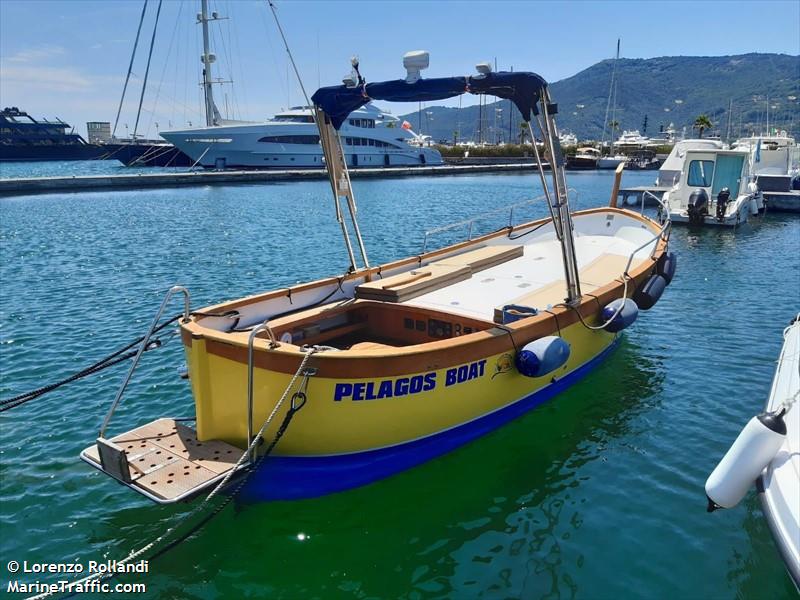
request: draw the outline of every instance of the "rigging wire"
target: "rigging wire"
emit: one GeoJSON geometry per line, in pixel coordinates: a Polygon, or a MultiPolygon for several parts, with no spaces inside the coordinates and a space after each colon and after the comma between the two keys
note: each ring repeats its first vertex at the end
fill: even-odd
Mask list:
{"type": "Polygon", "coordinates": [[[311,103],[307,94],[297,67],[290,49],[282,27],[278,18],[276,8],[272,0],[266,0],[269,6],[274,18],[277,27],[284,44],[285,49],[292,67],[296,76],[307,106],[311,107],[311,103]]]}
{"type": "Polygon", "coordinates": [[[144,0],[142,10],[133,48],[129,65],[121,97],[112,132],[112,138],[115,137],[115,133],[117,128],[127,88],[131,74],[142,26],[145,16],[148,0],[144,0]]]}
{"type": "MultiPolygon", "coordinates": [[[[228,45],[235,46],[236,56],[239,57],[238,70],[238,75],[235,79],[239,82],[238,86],[242,94],[244,106],[248,114],[252,114],[252,110],[250,106],[247,85],[247,79],[244,75],[244,71],[242,66],[243,62],[242,56],[246,56],[242,53],[239,41],[240,37],[239,35],[237,19],[232,17],[230,27],[228,28],[229,36],[232,34],[232,43],[230,40],[228,45]]],[[[237,3],[225,2],[228,7],[228,14],[233,13],[232,8],[237,3]]],[[[239,118],[242,119],[244,114],[238,104],[238,94],[237,96],[237,107],[239,110],[239,118]]]]}
{"type": "Polygon", "coordinates": [[[269,47],[272,64],[274,70],[272,74],[274,77],[282,97],[286,91],[284,85],[283,76],[279,67],[279,62],[277,59],[276,52],[271,40],[271,28],[267,21],[266,16],[261,10],[257,13],[259,14],[263,24],[265,33],[264,39],[265,38],[269,47]]]}
{"type": "Polygon", "coordinates": [[[156,113],[158,101],[160,97],[161,90],[165,77],[167,68],[170,63],[170,58],[181,18],[184,4],[180,3],[177,17],[172,32],[166,56],[164,60],[164,66],[162,70],[155,96],[152,106],[153,106],[147,126],[146,135],[149,135],[150,129],[152,123],[153,117],[156,113]]]}
{"type": "Polygon", "coordinates": [[[136,137],[141,112],[148,79],[149,72],[156,35],[161,9],[163,0],[159,0],[150,45],[145,73],[135,123],[133,135],[134,141],[136,137]]]}

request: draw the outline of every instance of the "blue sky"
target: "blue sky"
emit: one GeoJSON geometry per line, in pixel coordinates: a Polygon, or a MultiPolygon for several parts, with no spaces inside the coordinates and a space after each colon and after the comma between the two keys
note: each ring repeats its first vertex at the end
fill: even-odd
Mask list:
{"type": "MultiPolygon", "coordinates": [[[[670,55],[722,55],[761,52],[800,54],[800,1],[717,1],[528,2],[474,1],[333,2],[276,0],[279,15],[309,94],[318,86],[336,84],[349,69],[349,57],[357,53],[366,79],[373,81],[403,76],[402,56],[407,50],[424,49],[431,52],[430,77],[471,73],[476,62],[496,59],[499,67],[532,70],[553,81],[568,77],[613,54],[618,36],[622,38],[622,57],[641,58],[670,55]]],[[[86,120],[114,120],[144,0],[0,0],[0,106],[17,106],[38,117],[61,117],[84,134],[86,120]]],[[[216,87],[217,105],[232,118],[262,119],[289,105],[303,103],[294,76],[287,77],[287,60],[265,0],[210,0],[211,9],[230,18],[213,26],[216,75],[235,83],[216,87]]],[[[138,132],[155,136],[157,128],[179,127],[202,122],[200,91],[200,28],[195,23],[198,1],[164,0],[138,132]]],[[[157,1],[150,1],[118,134],[132,133],[157,1]]],[[[400,105],[392,108],[398,114],[415,108],[400,105]]]]}

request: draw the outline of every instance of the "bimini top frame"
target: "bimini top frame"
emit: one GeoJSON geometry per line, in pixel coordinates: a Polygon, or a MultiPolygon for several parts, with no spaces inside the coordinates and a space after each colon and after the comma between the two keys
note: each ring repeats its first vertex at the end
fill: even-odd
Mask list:
{"type": "Polygon", "coordinates": [[[491,72],[485,67],[477,75],[423,79],[417,77],[367,84],[358,70],[358,61],[353,59],[353,76],[343,85],[320,88],[313,94],[312,99],[324,155],[335,200],[337,219],[341,225],[351,264],[350,271],[358,270],[340,204],[341,197],[346,199],[365,269],[369,264],[356,217],[356,207],[339,130],[351,112],[373,100],[408,102],[443,100],[463,94],[490,95],[513,101],[527,125],[531,139],[536,141],[531,124],[532,120],[537,123],[552,172],[552,194],[548,184],[539,150],[534,142],[533,147],[544,192],[562,250],[567,286],[566,302],[571,303],[578,302],[581,296],[564,168],[564,160],[558,140],[559,136],[553,116],[557,113],[557,105],[551,102],[546,81],[537,74],[529,72],[491,72]]]}

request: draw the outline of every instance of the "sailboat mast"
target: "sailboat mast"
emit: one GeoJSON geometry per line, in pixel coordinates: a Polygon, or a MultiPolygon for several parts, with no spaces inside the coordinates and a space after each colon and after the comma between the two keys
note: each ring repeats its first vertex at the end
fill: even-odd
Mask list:
{"type": "Polygon", "coordinates": [[[200,21],[202,26],[203,44],[203,50],[202,61],[204,66],[203,71],[203,82],[205,103],[206,121],[206,126],[213,126],[218,124],[215,117],[215,107],[213,98],[211,64],[214,60],[209,48],[208,5],[208,0],[201,0],[201,8],[200,21]]]}
{"type": "MultiPolygon", "coordinates": [[[[601,156],[603,153],[603,146],[605,142],[606,127],[610,126],[609,117],[609,112],[612,102],[612,97],[614,97],[614,113],[616,108],[615,87],[617,62],[619,58],[620,38],[618,38],[616,56],[613,65],[609,93],[603,126],[603,131],[601,141],[601,156]]],[[[611,129],[609,140],[609,155],[611,152],[613,133],[613,128],[611,129]]],[[[612,115],[612,122],[614,118],[612,115]]]]}

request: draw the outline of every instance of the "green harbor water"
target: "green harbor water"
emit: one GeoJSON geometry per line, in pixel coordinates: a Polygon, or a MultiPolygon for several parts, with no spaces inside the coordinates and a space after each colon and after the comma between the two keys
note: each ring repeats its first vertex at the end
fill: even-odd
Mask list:
{"type": "MultiPolygon", "coordinates": [[[[190,539],[150,562],[149,574],[121,576],[118,581],[147,583],[147,598],[610,598],[793,598],[797,596],[773,543],[754,490],[736,509],[705,513],[704,480],[747,420],[764,406],[782,342],[781,332],[800,307],[800,218],[770,213],[735,231],[674,229],[671,246],[678,256],[678,273],[659,303],[627,330],[618,348],[586,379],[518,420],[448,455],[370,486],[311,500],[244,505],[233,503],[190,539]]],[[[165,291],[176,282],[190,287],[194,307],[343,272],[347,265],[326,181],[302,183],[61,194],[0,199],[0,400],[69,375],[143,334],[165,291]]],[[[92,442],[126,369],[121,364],[0,415],[0,583],[5,593],[9,579],[54,581],[64,577],[8,573],[7,561],[52,562],[119,559],[161,533],[189,510],[189,505],[159,508],[79,461],[78,453],[92,442]]],[[[493,208],[531,198],[539,189],[529,175],[489,175],[354,182],[365,240],[373,264],[421,251],[423,230],[482,214],[476,233],[504,225],[508,214],[488,214],[493,208]]],[[[193,414],[189,385],[176,372],[184,360],[179,339],[171,337],[161,350],[147,353],[110,427],[117,433],[165,415],[193,414]]],[[[612,174],[587,172],[569,175],[579,209],[607,204],[612,174]]],[[[655,173],[626,173],[625,186],[650,184],[655,173]]],[[[547,214],[542,203],[515,214],[518,221],[547,214]]]]}

